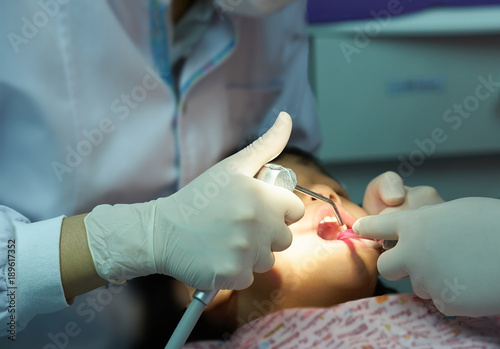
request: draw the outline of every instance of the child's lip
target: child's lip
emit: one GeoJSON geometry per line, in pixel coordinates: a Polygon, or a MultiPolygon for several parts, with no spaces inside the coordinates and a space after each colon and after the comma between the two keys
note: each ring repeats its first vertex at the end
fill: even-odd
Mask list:
{"type": "MultiPolygon", "coordinates": [[[[323,226],[320,230],[320,224],[326,216],[335,217],[333,207],[329,204],[325,204],[318,207],[316,215],[315,226],[314,224],[315,230],[319,237],[325,240],[336,240],[341,232],[339,227],[340,223],[331,222],[323,223],[323,226]]],[[[348,239],[352,239],[372,248],[379,249],[381,244],[371,239],[363,239],[352,232],[352,226],[356,220],[356,219],[340,205],[336,205],[344,223],[351,232],[349,232],[344,236],[348,239]]]]}
{"type": "MultiPolygon", "coordinates": [[[[320,222],[327,216],[331,217],[335,217],[335,213],[333,208],[330,204],[326,203],[317,208],[316,214],[316,218],[314,222],[314,228],[317,228],[320,222]]],[[[349,230],[356,220],[348,211],[346,211],[340,204],[336,204],[336,205],[341,216],[342,220],[349,230]]]]}
{"type": "MultiPolygon", "coordinates": [[[[333,207],[329,204],[325,203],[318,207],[316,211],[315,219],[313,223],[313,228],[317,230],[318,227],[321,221],[326,217],[335,217],[335,213],[333,207]]],[[[339,211],[340,213],[340,208],[339,211]]]]}
{"type": "Polygon", "coordinates": [[[344,223],[348,228],[349,229],[351,229],[353,224],[354,224],[357,219],[355,218],[346,210],[344,208],[342,205],[337,204],[337,207],[342,219],[344,223]]]}
{"type": "MultiPolygon", "coordinates": [[[[313,222],[314,226],[313,227],[319,237],[325,240],[337,240],[337,237],[340,232],[346,228],[340,228],[340,222],[330,221],[324,221],[326,217],[336,217],[333,207],[329,204],[323,204],[317,208],[315,221],[313,222]]],[[[356,220],[341,206],[337,204],[337,207],[344,223],[347,227],[347,229],[351,229],[353,224],[356,220]]]]}
{"type": "Polygon", "coordinates": [[[361,238],[350,229],[347,230],[343,232],[342,232],[337,235],[337,240],[342,241],[354,241],[362,244],[365,246],[375,249],[380,250],[381,246],[380,243],[372,239],[361,238]]]}

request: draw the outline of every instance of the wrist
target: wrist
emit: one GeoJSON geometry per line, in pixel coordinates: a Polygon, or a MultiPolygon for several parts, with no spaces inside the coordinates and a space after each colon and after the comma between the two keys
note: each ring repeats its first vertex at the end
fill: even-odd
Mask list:
{"type": "Polygon", "coordinates": [[[96,207],[85,217],[84,221],[87,233],[88,244],[95,268],[100,277],[112,283],[121,284],[130,279],[141,276],[157,273],[154,259],[153,242],[154,220],[156,205],[156,200],[144,203],[108,205],[100,205],[96,207]]]}
{"type": "Polygon", "coordinates": [[[86,232],[84,222],[85,215],[80,215],[63,219],[61,230],[60,247],[61,278],[65,296],[67,300],[101,286],[108,282],[101,278],[95,269],[94,264],[88,245],[86,232]]]}

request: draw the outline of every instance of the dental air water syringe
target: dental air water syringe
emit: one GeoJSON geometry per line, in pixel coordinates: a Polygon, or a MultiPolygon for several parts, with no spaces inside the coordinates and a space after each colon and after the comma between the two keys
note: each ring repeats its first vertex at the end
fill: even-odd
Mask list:
{"type": "Polygon", "coordinates": [[[291,191],[297,191],[328,203],[332,205],[336,218],[340,226],[345,226],[337,207],[332,200],[312,191],[298,185],[297,184],[297,179],[295,174],[292,170],[276,164],[265,164],[255,178],[262,180],[267,183],[271,183],[277,186],[283,187],[291,191]]]}
{"type": "MultiPolygon", "coordinates": [[[[178,349],[182,348],[197,322],[205,307],[209,305],[218,292],[218,290],[196,290],[193,295],[193,299],[189,305],[166,346],[165,349],[178,349]]],[[[347,229],[334,202],[330,199],[307,189],[297,185],[297,179],[295,174],[292,170],[276,164],[266,164],[261,169],[256,176],[256,178],[272,185],[283,187],[291,191],[295,190],[307,195],[326,202],[332,205],[337,220],[340,226],[347,229]]]]}

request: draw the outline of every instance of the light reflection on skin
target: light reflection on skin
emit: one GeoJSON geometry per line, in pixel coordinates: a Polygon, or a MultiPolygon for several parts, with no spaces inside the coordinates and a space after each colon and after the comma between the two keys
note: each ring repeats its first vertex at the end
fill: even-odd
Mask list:
{"type": "MultiPolygon", "coordinates": [[[[300,193],[296,193],[305,204],[305,215],[300,221],[289,226],[294,236],[292,244],[287,250],[275,253],[275,266],[268,272],[255,275],[254,283],[247,289],[239,291],[221,291],[207,309],[205,316],[216,324],[227,322],[231,318],[236,326],[255,319],[257,313],[261,316],[281,309],[297,307],[326,307],[352,300],[372,296],[375,288],[378,274],[376,262],[381,250],[359,240],[324,240],[317,235],[318,222],[326,215],[333,216],[333,209],[330,205],[300,193]]],[[[336,181],[324,174],[312,163],[304,163],[303,159],[295,155],[283,155],[273,162],[292,169],[296,173],[299,185],[332,199],[337,205],[346,225],[350,228],[356,219],[368,215],[363,209],[351,201],[344,188],[336,181]]]]}

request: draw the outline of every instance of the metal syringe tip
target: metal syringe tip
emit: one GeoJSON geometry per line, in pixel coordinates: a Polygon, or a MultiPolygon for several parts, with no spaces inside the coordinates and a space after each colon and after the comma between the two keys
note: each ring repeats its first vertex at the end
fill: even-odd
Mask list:
{"type": "Polygon", "coordinates": [[[335,204],[332,200],[314,192],[298,185],[296,185],[294,189],[302,193],[331,204],[333,208],[337,219],[340,224],[340,226],[344,226],[344,223],[336,205],[335,204]]]}

